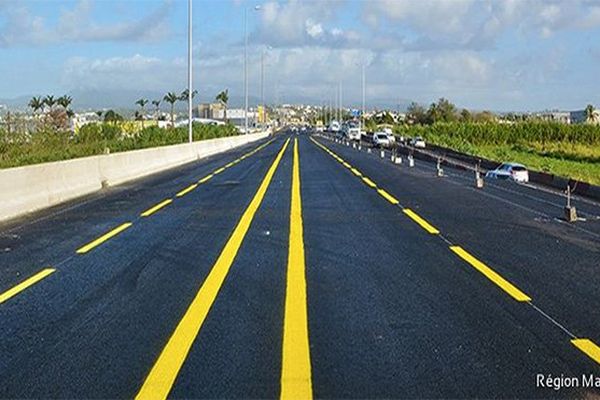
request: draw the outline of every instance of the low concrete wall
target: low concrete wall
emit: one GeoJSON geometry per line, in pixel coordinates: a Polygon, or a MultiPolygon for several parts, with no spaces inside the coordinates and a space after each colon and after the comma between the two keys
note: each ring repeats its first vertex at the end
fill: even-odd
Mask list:
{"type": "Polygon", "coordinates": [[[100,190],[103,185],[115,185],[198,160],[267,137],[269,132],[260,133],[223,138],[205,140],[189,144],[182,144],[67,160],[6,169],[0,169],[0,221],[5,220],[38,210],[100,190]]]}
{"type": "MultiPolygon", "coordinates": [[[[430,145],[428,151],[419,150],[415,152],[415,156],[433,162],[437,161],[437,157],[441,157],[443,164],[464,169],[474,169],[475,165],[480,162],[481,167],[484,171],[496,168],[502,163],[461,153],[451,149],[440,146],[430,145]]],[[[593,185],[588,183],[566,178],[543,172],[531,170],[529,172],[530,182],[534,183],[562,191],[566,190],[568,184],[574,194],[578,195],[596,200],[600,200],[600,186],[593,185]]]]}

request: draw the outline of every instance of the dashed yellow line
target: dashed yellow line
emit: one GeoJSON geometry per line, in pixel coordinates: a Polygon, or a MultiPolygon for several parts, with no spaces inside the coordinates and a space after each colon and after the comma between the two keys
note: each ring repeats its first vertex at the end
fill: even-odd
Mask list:
{"type": "Polygon", "coordinates": [[[400,203],[399,202],[396,198],[391,195],[386,191],[383,189],[378,189],[378,193],[392,204],[396,205],[400,203]]]}
{"type": "Polygon", "coordinates": [[[285,305],[283,341],[281,385],[280,399],[312,399],[311,365],[309,339],[305,261],[300,183],[298,142],[295,138],[294,145],[294,152],[290,217],[290,229],[288,253],[288,264],[285,305]]]}
{"type": "Polygon", "coordinates": [[[428,233],[433,234],[438,234],[440,233],[438,229],[434,227],[421,217],[413,211],[411,209],[405,208],[404,207],[403,212],[415,222],[428,232],[428,233]]]}
{"type": "Polygon", "coordinates": [[[352,168],[351,165],[344,161],[344,162],[341,163],[347,168],[350,169],[352,168]]]}
{"type": "Polygon", "coordinates": [[[207,182],[209,180],[215,175],[212,174],[210,174],[206,176],[198,181],[198,183],[202,184],[203,183],[207,182]]]}
{"type": "Polygon", "coordinates": [[[590,340],[588,339],[574,339],[570,342],[597,363],[600,364],[600,347],[590,340]]]}
{"type": "Polygon", "coordinates": [[[238,251],[257,211],[262,202],[274,174],[289,143],[289,138],[279,152],[264,178],[250,204],[242,216],[210,272],[153,366],[135,399],[166,399],[188,354],[190,349],[206,318],[234,261],[238,251]]]}
{"type": "Polygon", "coordinates": [[[367,185],[373,188],[376,188],[377,186],[373,181],[368,178],[363,176],[362,179],[367,185]]]}
{"type": "Polygon", "coordinates": [[[172,203],[174,201],[171,199],[167,199],[163,201],[148,209],[140,214],[142,217],[146,217],[150,216],[166,206],[172,203]]]}
{"type": "Polygon", "coordinates": [[[522,302],[526,302],[531,301],[531,298],[505,279],[485,264],[477,259],[459,246],[450,246],[450,249],[460,257],[488,278],[517,301],[522,302]]]}
{"type": "Polygon", "coordinates": [[[226,168],[224,167],[222,167],[218,169],[213,172],[213,175],[215,175],[219,174],[225,170],[226,168]]]}
{"type": "Polygon", "coordinates": [[[56,271],[55,269],[51,268],[46,268],[13,287],[5,292],[0,294],[0,305],[6,301],[15,296],[29,287],[40,281],[56,271]]]}
{"type": "Polygon", "coordinates": [[[123,224],[103,235],[97,239],[83,246],[75,252],[79,254],[84,254],[115,236],[132,226],[133,224],[129,222],[123,224]]]}
{"type": "Polygon", "coordinates": [[[182,190],[176,194],[176,197],[181,197],[187,194],[197,188],[198,184],[193,184],[182,190]]]}

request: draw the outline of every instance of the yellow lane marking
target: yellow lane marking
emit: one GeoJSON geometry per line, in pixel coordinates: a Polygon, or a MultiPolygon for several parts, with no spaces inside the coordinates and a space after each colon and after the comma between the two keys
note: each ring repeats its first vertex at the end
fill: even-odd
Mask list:
{"type": "Polygon", "coordinates": [[[600,364],[600,347],[590,340],[588,339],[575,339],[570,341],[571,343],[599,364],[600,364]]]}
{"type": "Polygon", "coordinates": [[[409,217],[418,224],[429,233],[432,234],[438,234],[440,233],[438,229],[434,227],[421,217],[413,211],[410,209],[406,208],[402,211],[409,217]]]}
{"type": "Polygon", "coordinates": [[[216,175],[224,171],[225,169],[225,167],[222,167],[218,169],[213,172],[213,175],[216,175]]]}
{"type": "Polygon", "coordinates": [[[79,254],[84,254],[115,236],[128,228],[134,224],[127,222],[110,231],[97,239],[83,246],[75,251],[79,254]]]}
{"type": "Polygon", "coordinates": [[[159,210],[173,202],[173,200],[171,199],[166,199],[145,211],[140,214],[143,217],[147,217],[153,214],[159,210]]]}
{"type": "Polygon", "coordinates": [[[24,290],[38,282],[56,271],[55,269],[51,268],[46,268],[8,290],[0,294],[0,305],[6,301],[15,296],[24,290]]]}
{"type": "Polygon", "coordinates": [[[351,172],[355,175],[359,177],[363,176],[362,175],[359,171],[354,168],[351,168],[351,172]]]}
{"type": "Polygon", "coordinates": [[[399,202],[396,198],[391,195],[386,191],[383,189],[378,189],[378,193],[392,204],[397,205],[395,204],[399,204],[399,202]]]}
{"type": "Polygon", "coordinates": [[[211,179],[214,175],[212,174],[210,174],[206,176],[198,181],[201,184],[206,182],[211,179]]]}
{"type": "Polygon", "coordinates": [[[234,165],[236,164],[233,162],[231,162],[225,165],[225,168],[229,168],[233,166],[234,165]]]}
{"type": "Polygon", "coordinates": [[[245,236],[270,184],[272,178],[289,143],[289,138],[282,147],[264,178],[250,204],[242,216],[229,239],[207,277],[155,363],[135,399],[166,399],[194,341],[199,332],[212,305],[216,298],[234,260],[245,236]]]}
{"type": "Polygon", "coordinates": [[[198,185],[199,184],[193,184],[182,190],[176,194],[176,197],[181,197],[185,195],[195,189],[198,185]]]}
{"type": "Polygon", "coordinates": [[[363,177],[362,180],[369,186],[373,188],[375,188],[377,187],[375,183],[373,181],[366,177],[363,177]]]}
{"type": "Polygon", "coordinates": [[[281,386],[281,399],[312,399],[311,367],[308,324],[305,261],[300,183],[298,142],[295,138],[294,145],[294,158],[293,162],[289,244],[284,323],[281,386]]]}
{"type": "Polygon", "coordinates": [[[351,165],[344,161],[342,164],[347,168],[350,169],[352,168],[351,165]]]}
{"type": "Polygon", "coordinates": [[[501,276],[482,262],[477,259],[459,246],[450,246],[450,249],[460,257],[484,275],[490,280],[502,289],[517,301],[522,302],[531,301],[531,298],[501,276]]]}

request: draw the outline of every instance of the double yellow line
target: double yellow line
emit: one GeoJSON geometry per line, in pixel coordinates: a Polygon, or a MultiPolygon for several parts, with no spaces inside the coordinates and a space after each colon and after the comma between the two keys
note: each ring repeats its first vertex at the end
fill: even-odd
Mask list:
{"type": "MultiPolygon", "coordinates": [[[[245,211],[208,275],[151,369],[135,399],[163,399],[167,398],[191,348],[228,274],[257,211],[261,204],[278,166],[289,143],[289,138],[284,144],[266,174],[248,207],[245,211]]],[[[312,399],[311,374],[307,315],[305,269],[299,174],[298,147],[296,138],[294,146],[294,156],[291,213],[290,218],[290,244],[288,258],[288,275],[287,279],[282,364],[281,389],[281,399],[295,398],[312,399]]]]}

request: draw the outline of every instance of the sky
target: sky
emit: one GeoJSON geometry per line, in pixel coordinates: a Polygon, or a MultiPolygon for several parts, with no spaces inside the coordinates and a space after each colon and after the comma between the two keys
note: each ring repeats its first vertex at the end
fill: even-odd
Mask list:
{"type": "MultiPolygon", "coordinates": [[[[395,107],[412,101],[428,104],[443,96],[459,106],[475,110],[518,111],[553,109],[583,109],[588,102],[600,107],[600,0],[350,0],[290,1],[193,0],[193,21],[194,87],[200,92],[200,99],[211,99],[226,87],[234,100],[243,97],[244,17],[247,13],[249,91],[254,100],[260,97],[261,58],[264,62],[264,90],[266,103],[303,102],[327,104],[333,101],[337,88],[341,83],[343,105],[360,106],[362,90],[361,71],[365,66],[367,105],[395,107]]],[[[161,93],[184,90],[187,79],[187,0],[76,0],[0,0],[0,99],[43,94],[78,93],[84,91],[161,93]]]]}

